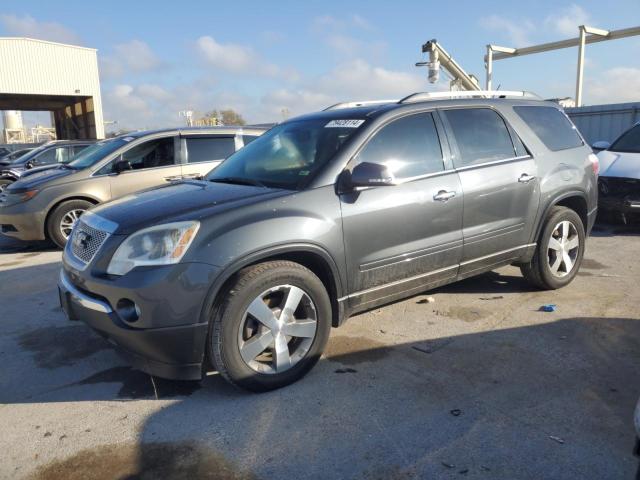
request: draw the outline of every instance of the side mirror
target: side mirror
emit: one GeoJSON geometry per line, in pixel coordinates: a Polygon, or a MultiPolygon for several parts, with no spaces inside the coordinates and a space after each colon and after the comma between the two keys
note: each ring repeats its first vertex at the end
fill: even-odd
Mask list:
{"type": "Polygon", "coordinates": [[[29,160],[31,161],[26,162],[25,167],[26,169],[30,169],[34,167],[35,163],[35,161],[33,160],[29,160]]]}
{"type": "Polygon", "coordinates": [[[593,150],[597,150],[599,151],[608,149],[611,145],[611,143],[607,141],[598,141],[594,143],[593,142],[592,148],[593,150]]]}
{"type": "Polygon", "coordinates": [[[114,164],[114,165],[113,169],[116,174],[119,174],[123,172],[128,170],[132,170],[132,168],[131,163],[127,160],[120,157],[114,164]]]}
{"type": "Polygon", "coordinates": [[[385,165],[374,163],[364,162],[356,165],[351,172],[350,181],[350,185],[354,187],[388,186],[395,184],[395,179],[393,175],[385,165]]]}

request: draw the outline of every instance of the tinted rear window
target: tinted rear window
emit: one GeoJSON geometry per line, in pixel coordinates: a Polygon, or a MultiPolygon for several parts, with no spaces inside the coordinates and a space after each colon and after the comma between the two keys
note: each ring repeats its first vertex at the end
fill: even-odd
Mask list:
{"type": "Polygon", "coordinates": [[[578,147],[584,145],[575,127],[561,111],[554,107],[539,106],[515,106],[514,110],[528,125],[536,134],[548,149],[554,151],[578,147]]]}
{"type": "Polygon", "coordinates": [[[194,163],[210,161],[222,160],[234,153],[235,149],[235,142],[233,137],[189,137],[186,139],[188,155],[188,163],[194,163]]]}

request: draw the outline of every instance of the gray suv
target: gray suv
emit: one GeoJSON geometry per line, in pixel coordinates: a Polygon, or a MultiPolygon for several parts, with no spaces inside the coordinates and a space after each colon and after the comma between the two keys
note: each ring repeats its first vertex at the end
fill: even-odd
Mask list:
{"type": "Polygon", "coordinates": [[[186,178],[201,177],[207,173],[224,159],[264,132],[266,127],[229,127],[171,129],[133,133],[97,143],[79,153],[72,161],[43,171],[29,172],[0,192],[0,233],[26,241],[50,239],[63,249],[74,224],[81,214],[93,206],[133,192],[186,178]]]}
{"type": "Polygon", "coordinates": [[[519,264],[526,279],[541,289],[556,289],[569,283],[578,272],[597,206],[597,159],[557,104],[522,98],[493,98],[493,93],[476,93],[477,98],[445,99],[417,93],[397,102],[340,105],[279,124],[227,160],[200,181],[190,180],[132,195],[93,209],[80,219],[64,252],[59,284],[60,300],[69,318],[82,320],[121,347],[135,366],[152,374],[172,379],[198,379],[212,367],[234,384],[257,392],[277,388],[301,378],[320,359],[332,326],[338,327],[349,315],[509,264],[519,264]]]}

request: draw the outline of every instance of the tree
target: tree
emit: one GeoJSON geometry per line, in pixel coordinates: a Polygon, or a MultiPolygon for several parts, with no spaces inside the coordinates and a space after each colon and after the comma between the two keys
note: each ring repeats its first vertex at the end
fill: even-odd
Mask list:
{"type": "Polygon", "coordinates": [[[222,122],[222,124],[227,125],[236,125],[241,126],[246,124],[246,122],[242,116],[238,113],[232,109],[226,109],[219,112],[219,118],[222,122]]]}

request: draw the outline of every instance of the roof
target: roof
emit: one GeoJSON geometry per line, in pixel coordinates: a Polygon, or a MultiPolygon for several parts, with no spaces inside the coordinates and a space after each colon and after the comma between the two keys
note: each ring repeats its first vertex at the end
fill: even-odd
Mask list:
{"type": "Polygon", "coordinates": [[[204,127],[178,127],[158,129],[143,130],[120,134],[118,137],[133,137],[138,138],[146,136],[167,133],[175,133],[214,134],[235,133],[241,130],[244,131],[258,131],[263,132],[271,128],[267,126],[258,126],[246,125],[244,126],[226,126],[204,127]]]}
{"type": "Polygon", "coordinates": [[[377,103],[363,104],[362,106],[354,107],[331,109],[306,114],[290,119],[296,121],[318,119],[360,119],[373,118],[388,112],[395,110],[403,110],[410,111],[418,109],[422,109],[426,106],[434,108],[438,108],[471,105],[494,105],[498,104],[519,105],[552,105],[557,108],[557,104],[539,99],[525,98],[436,98],[413,101],[406,103],[401,103],[397,101],[390,101],[387,103],[377,103]]]}
{"type": "Polygon", "coordinates": [[[26,37],[0,37],[0,41],[20,41],[35,42],[52,45],[70,48],[81,49],[93,51],[97,51],[97,49],[93,48],[75,45],[67,44],[56,42],[26,37]]]}

